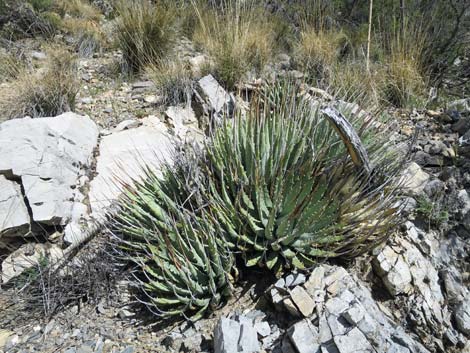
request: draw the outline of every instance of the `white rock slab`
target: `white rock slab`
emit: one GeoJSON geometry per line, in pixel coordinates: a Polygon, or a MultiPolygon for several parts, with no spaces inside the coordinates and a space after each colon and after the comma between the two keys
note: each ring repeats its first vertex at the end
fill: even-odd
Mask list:
{"type": "Polygon", "coordinates": [[[90,118],[70,112],[54,117],[34,119],[28,118],[10,120],[0,124],[0,174],[20,179],[24,187],[25,196],[29,203],[34,221],[49,224],[66,224],[71,215],[73,202],[76,196],[76,185],[79,177],[89,165],[92,159],[93,151],[97,144],[98,130],[96,125],[90,118]]]}
{"type": "Polygon", "coordinates": [[[174,148],[167,132],[166,126],[156,117],[150,117],[143,120],[143,126],[118,132],[103,137],[100,144],[96,170],[97,174],[90,184],[89,198],[93,219],[99,222],[103,222],[110,207],[119,197],[122,192],[123,185],[132,185],[134,180],[144,177],[143,166],[147,166],[158,172],[165,161],[170,162],[174,148]]]}

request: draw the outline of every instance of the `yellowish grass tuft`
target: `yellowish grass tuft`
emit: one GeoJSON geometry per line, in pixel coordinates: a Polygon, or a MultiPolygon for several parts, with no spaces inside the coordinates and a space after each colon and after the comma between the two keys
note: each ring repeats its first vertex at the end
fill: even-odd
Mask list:
{"type": "Polygon", "coordinates": [[[187,63],[186,63],[177,57],[175,58],[168,58],[159,62],[158,64],[152,64],[147,67],[147,74],[154,83],[161,93],[165,104],[177,104],[187,102],[191,99],[192,89],[192,75],[187,63]]]}
{"type": "Polygon", "coordinates": [[[422,65],[423,61],[424,45],[427,39],[422,28],[418,25],[412,25],[406,24],[403,33],[396,31],[389,40],[388,57],[385,58],[385,75],[382,80],[382,94],[384,99],[388,102],[398,107],[406,107],[417,104],[422,104],[427,85],[422,65]]]}
{"type": "Polygon", "coordinates": [[[347,37],[342,31],[328,30],[317,30],[313,27],[307,27],[301,31],[299,40],[296,44],[294,54],[295,60],[302,70],[307,73],[311,80],[317,83],[328,80],[331,75],[332,71],[337,63],[340,51],[347,41],[347,37]]]}
{"type": "Polygon", "coordinates": [[[260,71],[273,55],[276,47],[276,25],[263,8],[253,1],[227,0],[217,9],[194,5],[199,21],[194,33],[194,42],[207,51],[214,61],[214,68],[216,76],[229,88],[234,88],[244,74],[251,70],[260,71]]]}
{"type": "Polygon", "coordinates": [[[44,67],[38,70],[26,69],[20,71],[14,81],[0,87],[0,116],[5,119],[20,118],[26,116],[37,117],[54,116],[73,109],[75,102],[75,98],[79,88],[79,82],[77,76],[77,70],[74,56],[66,50],[60,47],[52,47],[45,51],[49,57],[44,67]]]}
{"type": "Polygon", "coordinates": [[[147,65],[157,63],[166,54],[173,44],[175,35],[174,24],[174,19],[177,13],[172,5],[161,1],[154,3],[144,0],[126,1],[122,0],[118,4],[117,10],[118,14],[116,33],[117,33],[117,43],[122,52],[125,66],[124,70],[130,73],[135,73],[142,69],[147,65]]]}
{"type": "Polygon", "coordinates": [[[55,0],[55,4],[54,7],[57,12],[63,16],[68,15],[72,17],[84,19],[91,21],[99,22],[102,16],[102,15],[98,8],[97,8],[86,1],[80,0],[55,0]]]}

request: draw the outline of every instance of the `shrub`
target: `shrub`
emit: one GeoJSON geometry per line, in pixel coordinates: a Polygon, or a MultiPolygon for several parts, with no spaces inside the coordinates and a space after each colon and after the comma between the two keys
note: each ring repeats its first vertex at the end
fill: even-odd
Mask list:
{"type": "Polygon", "coordinates": [[[163,103],[175,105],[181,103],[190,101],[191,99],[193,83],[190,68],[182,60],[177,57],[174,58],[161,60],[159,64],[150,65],[147,70],[149,76],[163,96],[163,103]]]}
{"type": "Polygon", "coordinates": [[[32,5],[26,2],[20,2],[9,5],[4,9],[5,13],[0,20],[0,37],[6,38],[9,40],[15,40],[37,36],[51,37],[55,34],[57,22],[51,19],[48,12],[43,12],[35,11],[32,5]]]}
{"type": "Polygon", "coordinates": [[[18,74],[17,79],[6,86],[2,87],[2,91],[0,95],[0,115],[8,119],[25,117],[26,115],[34,117],[54,116],[73,109],[75,102],[75,98],[79,88],[79,83],[77,77],[77,70],[74,56],[66,50],[59,47],[52,47],[46,51],[48,56],[48,61],[45,67],[41,70],[34,72],[30,70],[25,70],[18,74]]]}
{"type": "Polygon", "coordinates": [[[40,11],[40,12],[44,11],[48,11],[52,6],[53,2],[53,0],[27,0],[33,7],[35,11],[40,11]]]}
{"type": "Polygon", "coordinates": [[[216,77],[224,83],[229,89],[233,89],[246,72],[251,70],[260,71],[272,56],[276,46],[276,25],[265,10],[253,1],[233,0],[235,1],[225,1],[217,7],[209,8],[195,5],[195,9],[199,22],[194,34],[195,43],[205,49],[213,58],[215,64],[214,68],[216,77]]]}
{"type": "Polygon", "coordinates": [[[396,174],[401,164],[399,159],[389,148],[385,126],[360,112],[352,113],[356,106],[339,101],[336,108],[345,113],[358,131],[363,144],[348,126],[330,122],[345,119],[336,110],[320,111],[318,102],[301,93],[298,87],[284,82],[263,90],[252,102],[251,109],[245,114],[238,112],[233,120],[226,118],[210,137],[204,152],[189,148],[179,155],[175,166],[167,166],[161,179],[148,166],[146,178],[125,191],[118,216],[114,218],[114,230],[121,238],[124,257],[136,265],[136,277],[150,307],[159,316],[185,315],[196,312],[198,318],[210,308],[215,308],[230,291],[229,272],[233,263],[232,256],[239,255],[248,267],[258,265],[267,267],[276,273],[286,267],[303,269],[322,259],[338,257],[349,258],[367,251],[386,238],[398,219],[396,174]]]}
{"type": "Polygon", "coordinates": [[[323,113],[316,109],[306,100],[299,98],[297,88],[280,86],[270,91],[247,114],[246,119],[239,115],[232,121],[227,121],[215,133],[207,150],[207,191],[206,202],[224,229],[227,241],[242,253],[248,266],[259,264],[272,268],[289,267],[303,268],[312,265],[318,258],[349,257],[368,250],[387,235],[397,211],[392,205],[395,198],[393,186],[388,185],[392,171],[397,165],[385,148],[379,146],[384,142],[377,130],[369,128],[364,124],[360,129],[361,117],[353,115],[349,108],[341,108],[361,132],[375,170],[372,177],[357,168],[348,157],[348,152],[353,158],[352,143],[343,136],[339,137],[323,113]],[[346,147],[340,142],[345,139],[346,147]]]}
{"type": "Polygon", "coordinates": [[[124,258],[129,259],[135,265],[137,283],[143,294],[142,300],[155,315],[165,318],[176,316],[192,316],[193,320],[197,320],[207,312],[216,309],[230,293],[229,273],[233,265],[233,258],[219,234],[216,225],[210,221],[210,215],[197,216],[191,211],[182,207],[183,203],[178,198],[178,190],[187,190],[184,174],[189,171],[181,163],[175,173],[167,168],[165,184],[151,169],[147,169],[147,179],[136,182],[135,188],[127,190],[121,202],[121,211],[115,220],[114,227],[122,238],[121,246],[125,253],[124,258]]]}
{"type": "Polygon", "coordinates": [[[121,50],[123,55],[124,65],[124,71],[131,73],[135,73],[142,69],[146,64],[158,63],[161,58],[166,54],[171,47],[175,36],[175,31],[173,25],[173,21],[175,14],[172,6],[161,2],[153,3],[143,0],[131,1],[120,1],[117,8],[118,15],[116,32],[117,34],[117,43],[121,50]]]}

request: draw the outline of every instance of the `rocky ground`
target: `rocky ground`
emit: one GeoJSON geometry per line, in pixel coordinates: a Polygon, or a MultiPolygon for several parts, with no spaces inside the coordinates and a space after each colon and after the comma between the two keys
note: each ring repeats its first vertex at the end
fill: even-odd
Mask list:
{"type": "MultiPolygon", "coordinates": [[[[19,305],[7,287],[0,294],[0,352],[56,352],[77,353],[100,352],[280,352],[284,353],[421,352],[470,352],[470,299],[469,286],[470,218],[470,99],[455,102],[434,111],[392,111],[397,121],[395,138],[418,136],[412,148],[412,161],[406,169],[407,204],[403,212],[404,222],[387,243],[352,263],[320,264],[309,273],[292,273],[276,281],[263,273],[246,279],[228,304],[208,318],[194,323],[156,323],[136,302],[124,273],[112,268],[102,278],[112,278],[104,296],[90,297],[88,301],[72,301],[45,322],[35,315],[45,310],[25,305],[19,314],[11,304],[19,305]]],[[[69,113],[57,118],[11,120],[0,125],[0,224],[3,286],[45,257],[59,260],[74,255],[78,258],[101,247],[107,235],[99,229],[105,217],[104,212],[120,194],[119,185],[110,180],[129,182],[140,173],[139,167],[144,160],[157,168],[182,141],[202,141],[208,116],[217,116],[226,108],[240,103],[240,99],[225,92],[211,76],[202,77],[195,86],[192,101],[180,106],[170,107],[161,104],[161,93],[144,76],[133,82],[122,81],[112,74],[120,54],[111,52],[102,56],[80,60],[80,76],[82,84],[75,113],[69,113]],[[26,232],[30,237],[26,241],[16,235],[26,232]]],[[[189,52],[187,56],[194,58],[199,54],[189,52]]]]}

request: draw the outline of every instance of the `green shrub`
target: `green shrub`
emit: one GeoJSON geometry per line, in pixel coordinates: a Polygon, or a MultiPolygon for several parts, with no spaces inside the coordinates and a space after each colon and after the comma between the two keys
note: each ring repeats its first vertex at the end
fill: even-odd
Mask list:
{"type": "Polygon", "coordinates": [[[400,160],[389,148],[383,122],[367,120],[360,112],[353,113],[355,106],[339,102],[336,108],[346,114],[359,133],[369,156],[357,159],[359,148],[347,135],[338,134],[324,113],[318,110],[318,104],[310,99],[295,85],[285,83],[264,89],[252,102],[251,109],[245,114],[238,112],[233,119],[225,119],[210,137],[204,151],[188,148],[175,159],[175,165],[166,167],[161,179],[146,166],[147,176],[132,188],[127,189],[114,224],[115,233],[121,236],[124,256],[137,266],[139,284],[151,309],[159,316],[188,315],[197,312],[197,317],[218,306],[230,292],[230,270],[233,265],[233,256],[239,256],[247,266],[264,266],[277,273],[286,267],[304,269],[323,259],[340,257],[344,259],[366,252],[385,239],[398,220],[396,173],[400,166],[400,160]]]}
{"type": "MultiPolygon", "coordinates": [[[[344,257],[355,256],[370,249],[376,242],[383,240],[386,236],[397,211],[392,205],[395,197],[393,186],[387,185],[390,169],[398,166],[391,155],[387,156],[385,147],[379,147],[384,141],[376,129],[367,129],[362,137],[375,167],[373,177],[369,177],[356,167],[347,156],[351,146],[349,141],[345,146],[325,116],[307,101],[298,97],[298,90],[294,87],[277,86],[262,97],[260,104],[253,106],[244,119],[240,114],[232,121],[226,121],[215,133],[207,147],[207,171],[206,202],[225,231],[225,237],[231,246],[242,253],[248,266],[259,264],[272,268],[289,267],[305,268],[321,258],[344,257]]],[[[358,127],[362,120],[343,105],[342,109],[351,122],[358,127]]]]}
{"type": "Polygon", "coordinates": [[[135,1],[123,1],[119,2],[117,9],[118,14],[116,31],[117,35],[117,43],[123,54],[124,66],[124,71],[131,73],[136,73],[146,65],[158,63],[161,58],[165,55],[172,46],[175,36],[175,32],[173,24],[174,20],[175,12],[173,7],[162,2],[153,3],[143,0],[137,0],[135,1]]]}
{"type": "Polygon", "coordinates": [[[42,11],[47,11],[51,8],[53,4],[53,0],[27,0],[33,7],[35,11],[44,12],[42,11]]]}
{"type": "Polygon", "coordinates": [[[122,238],[121,247],[125,252],[124,258],[129,259],[136,267],[138,285],[143,294],[143,301],[153,313],[164,318],[175,316],[191,316],[193,320],[197,320],[207,312],[215,310],[231,293],[229,274],[233,265],[233,258],[220,235],[216,225],[208,215],[197,216],[191,211],[182,207],[183,203],[175,193],[179,190],[188,191],[184,179],[188,170],[180,165],[173,173],[170,166],[167,170],[165,180],[161,180],[151,169],[147,169],[147,178],[136,183],[135,188],[127,190],[121,202],[121,211],[115,220],[114,227],[122,238]]]}

